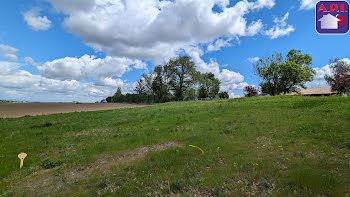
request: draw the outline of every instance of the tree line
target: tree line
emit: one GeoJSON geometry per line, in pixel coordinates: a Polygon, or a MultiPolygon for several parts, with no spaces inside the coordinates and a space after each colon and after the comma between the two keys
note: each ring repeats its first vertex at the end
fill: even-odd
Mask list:
{"type": "Polygon", "coordinates": [[[229,95],[228,92],[220,92],[220,80],[216,78],[213,73],[205,73],[203,74],[197,71],[195,64],[188,56],[184,56],[172,59],[164,65],[159,65],[155,67],[155,69],[147,74],[143,74],[141,79],[137,83],[134,94],[122,94],[121,88],[118,88],[117,92],[113,96],[106,98],[106,102],[118,102],[141,103],[157,103],[175,101],[186,101],[200,99],[212,99],[217,98],[228,99],[229,95]]]}
{"type": "MultiPolygon", "coordinates": [[[[213,99],[217,98],[226,99],[230,98],[228,92],[219,92],[220,88],[220,80],[216,78],[213,73],[205,73],[203,74],[196,70],[195,63],[187,56],[172,59],[163,66],[161,65],[156,66],[154,70],[147,74],[143,74],[141,79],[137,83],[135,90],[136,94],[122,94],[120,87],[114,95],[106,99],[107,102],[151,103],[156,102],[183,101],[202,99],[213,99]]],[[[253,86],[248,86],[244,88],[245,96],[248,97],[258,96],[259,92],[272,96],[290,93],[302,88],[306,89],[306,83],[313,81],[316,74],[315,70],[311,67],[312,63],[312,57],[308,54],[302,54],[300,50],[292,49],[285,57],[280,53],[276,53],[272,55],[261,58],[254,66],[255,74],[261,78],[260,89],[253,86]]],[[[330,61],[333,74],[325,76],[325,79],[333,89],[331,90],[342,94],[349,94],[350,90],[350,63],[343,60],[336,59],[330,61]]]]}

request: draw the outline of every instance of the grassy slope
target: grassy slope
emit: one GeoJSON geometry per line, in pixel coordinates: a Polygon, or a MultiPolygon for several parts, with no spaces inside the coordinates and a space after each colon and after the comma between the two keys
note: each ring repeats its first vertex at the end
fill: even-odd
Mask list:
{"type": "Polygon", "coordinates": [[[0,120],[0,192],[3,196],[20,195],[34,196],[51,194],[57,196],[67,194],[71,196],[122,195],[126,196],[182,194],[187,195],[271,195],[275,196],[288,195],[326,195],[339,196],[350,195],[350,107],[350,98],[333,97],[323,98],[289,97],[275,97],[203,102],[171,103],[136,109],[126,109],[98,112],[87,112],[0,120]],[[175,141],[180,145],[161,151],[151,151],[144,157],[119,163],[106,160],[109,165],[96,169],[91,173],[81,173],[73,179],[70,174],[92,168],[100,160],[112,154],[112,158],[126,151],[170,141],[175,141]],[[28,153],[23,170],[18,169],[19,161],[16,155],[22,151],[28,153]],[[189,147],[189,143],[204,148],[205,154],[200,154],[199,150],[189,147]],[[44,188],[45,183],[49,185],[50,189],[44,188]]]}

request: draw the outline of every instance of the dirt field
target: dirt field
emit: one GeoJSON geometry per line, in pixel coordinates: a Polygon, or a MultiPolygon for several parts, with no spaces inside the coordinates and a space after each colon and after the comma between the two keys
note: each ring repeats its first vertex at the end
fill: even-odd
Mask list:
{"type": "Polygon", "coordinates": [[[144,107],[148,105],[138,105],[126,104],[104,103],[78,104],[73,103],[6,103],[4,104],[0,104],[0,118],[13,118],[22,117],[28,115],[33,116],[63,113],[77,112],[88,111],[109,110],[114,109],[129,108],[144,107]]]}

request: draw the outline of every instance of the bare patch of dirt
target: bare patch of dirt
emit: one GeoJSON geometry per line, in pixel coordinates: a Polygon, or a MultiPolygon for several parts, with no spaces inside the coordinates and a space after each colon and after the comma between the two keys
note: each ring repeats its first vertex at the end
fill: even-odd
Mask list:
{"type": "Polygon", "coordinates": [[[133,108],[149,106],[151,105],[142,105],[128,104],[106,103],[85,103],[81,104],[73,103],[6,103],[4,104],[0,104],[0,118],[16,118],[26,116],[34,116],[54,114],[65,113],[77,112],[90,111],[109,110],[127,108],[133,108]]]}
{"type": "Polygon", "coordinates": [[[18,195],[24,194],[27,196],[50,196],[62,190],[62,189],[66,189],[66,185],[72,184],[77,180],[83,180],[88,178],[100,172],[109,172],[112,167],[118,165],[128,163],[133,161],[142,159],[144,157],[150,152],[165,150],[169,148],[174,147],[179,143],[172,141],[152,146],[146,146],[120,154],[105,156],[99,159],[92,163],[87,166],[74,169],[65,170],[60,176],[55,175],[54,170],[56,169],[45,170],[41,170],[33,176],[26,177],[24,181],[17,185],[15,191],[23,191],[23,193],[18,195]]]}
{"type": "Polygon", "coordinates": [[[268,137],[264,136],[259,136],[258,138],[257,136],[255,143],[261,147],[261,148],[272,149],[272,139],[268,137]]]}

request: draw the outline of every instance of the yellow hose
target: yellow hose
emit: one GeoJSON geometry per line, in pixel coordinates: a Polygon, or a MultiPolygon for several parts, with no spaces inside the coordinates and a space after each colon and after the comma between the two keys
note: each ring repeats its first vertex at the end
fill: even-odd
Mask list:
{"type": "Polygon", "coordinates": [[[192,145],[188,145],[191,147],[199,149],[202,153],[203,155],[204,153],[204,151],[199,147],[192,145]]]}

